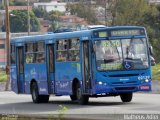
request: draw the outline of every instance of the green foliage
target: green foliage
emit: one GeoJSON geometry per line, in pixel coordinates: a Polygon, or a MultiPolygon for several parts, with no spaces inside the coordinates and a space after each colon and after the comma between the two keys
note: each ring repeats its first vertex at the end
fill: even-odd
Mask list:
{"type": "MultiPolygon", "coordinates": [[[[10,16],[10,31],[13,32],[27,32],[28,30],[28,20],[27,22],[28,18],[28,15],[26,10],[14,10],[9,14],[13,16],[10,16]]],[[[39,21],[33,12],[30,12],[30,31],[32,32],[36,32],[40,30],[40,25],[39,21]]],[[[5,31],[5,25],[3,28],[3,31],[5,31]]]]}
{"type": "Polygon", "coordinates": [[[45,17],[46,14],[48,14],[44,9],[40,8],[33,8],[33,11],[36,17],[41,18],[45,17]]]}
{"type": "Polygon", "coordinates": [[[59,28],[58,23],[56,22],[52,22],[50,28],[49,27],[48,31],[53,32],[57,29],[59,28]]]}
{"type": "Polygon", "coordinates": [[[116,8],[111,10],[113,11],[110,11],[116,15],[113,17],[117,18],[115,20],[114,18],[113,25],[143,25],[145,20],[146,14],[150,14],[154,16],[155,15],[157,14],[157,11],[155,7],[150,6],[146,0],[116,0],[116,2],[114,6],[112,6],[112,7],[116,8]]]}
{"type": "Polygon", "coordinates": [[[59,20],[59,16],[65,15],[64,14],[64,13],[57,11],[53,11],[49,12],[49,13],[46,19],[50,20],[51,21],[58,21],[59,20]]]}
{"type": "Polygon", "coordinates": [[[58,111],[58,116],[57,117],[50,115],[49,114],[48,120],[63,120],[64,119],[64,115],[68,110],[68,108],[64,106],[60,105],[58,106],[60,107],[58,111]]]}
{"type": "Polygon", "coordinates": [[[71,12],[72,15],[76,15],[87,20],[89,24],[97,24],[98,22],[97,17],[96,19],[95,8],[91,6],[89,6],[87,5],[82,2],[80,2],[76,4],[67,4],[67,10],[71,12]]]}
{"type": "Polygon", "coordinates": [[[59,104],[60,109],[58,110],[59,112],[58,119],[56,120],[62,120],[64,118],[64,114],[68,111],[68,108],[64,106],[60,105],[59,104]]]}
{"type": "Polygon", "coordinates": [[[153,80],[160,80],[160,64],[156,64],[156,65],[152,67],[152,72],[153,80]]]}
{"type": "Polygon", "coordinates": [[[1,71],[0,74],[0,82],[5,82],[7,79],[7,74],[6,73],[1,71]]]}
{"type": "Polygon", "coordinates": [[[4,5],[0,5],[0,10],[3,10],[5,8],[4,5]]]}
{"type": "Polygon", "coordinates": [[[9,4],[10,6],[14,6],[14,2],[12,1],[10,1],[9,4]]]}
{"type": "Polygon", "coordinates": [[[45,19],[49,20],[50,22],[51,20],[51,25],[49,29],[47,30],[49,31],[53,31],[51,32],[55,31],[58,27],[61,27],[58,25],[59,17],[60,16],[64,15],[64,13],[57,11],[53,11],[49,12],[47,15],[46,13],[45,19]]]}
{"type": "Polygon", "coordinates": [[[18,0],[20,1],[15,0],[14,2],[10,2],[10,5],[19,6],[26,6],[27,5],[27,1],[26,0],[22,1],[18,0]]]}

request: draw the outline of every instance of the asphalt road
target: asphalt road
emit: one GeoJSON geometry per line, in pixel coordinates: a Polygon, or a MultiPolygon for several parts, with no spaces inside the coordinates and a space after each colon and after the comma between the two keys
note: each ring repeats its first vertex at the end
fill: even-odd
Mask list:
{"type": "Polygon", "coordinates": [[[61,113],[59,110],[60,110],[60,105],[64,106],[68,109],[65,113],[66,117],[76,118],[85,118],[96,119],[98,120],[103,119],[107,120],[108,116],[111,117],[115,117],[114,114],[159,114],[158,119],[156,120],[160,120],[160,94],[150,94],[138,93],[134,94],[133,99],[131,103],[122,103],[120,99],[120,97],[110,97],[94,98],[90,98],[89,103],[88,105],[79,105],[75,102],[72,102],[69,97],[65,96],[58,97],[52,96],[50,98],[50,102],[46,104],[36,104],[32,103],[31,96],[29,95],[18,95],[12,92],[0,92],[0,113],[2,116],[5,115],[23,115],[30,116],[47,117],[51,115],[57,115],[61,113]]]}

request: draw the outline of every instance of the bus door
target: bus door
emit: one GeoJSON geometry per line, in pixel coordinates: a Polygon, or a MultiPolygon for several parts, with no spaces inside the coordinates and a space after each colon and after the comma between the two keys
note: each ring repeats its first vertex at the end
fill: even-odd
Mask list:
{"type": "Polygon", "coordinates": [[[25,91],[25,87],[24,72],[24,47],[22,46],[18,47],[17,47],[16,51],[17,57],[17,62],[16,60],[17,68],[17,79],[18,93],[24,93],[25,91]]]}
{"type": "Polygon", "coordinates": [[[47,67],[48,71],[47,69],[48,73],[47,71],[48,78],[47,76],[48,80],[47,78],[48,86],[48,93],[55,93],[55,65],[54,50],[54,44],[48,44],[47,47],[47,67]]]}
{"type": "Polygon", "coordinates": [[[90,54],[89,47],[90,49],[89,45],[89,41],[83,41],[82,44],[82,72],[83,76],[82,74],[83,78],[83,92],[86,93],[86,94],[90,92],[89,88],[90,90],[91,88],[91,81],[90,66],[90,54]]]}

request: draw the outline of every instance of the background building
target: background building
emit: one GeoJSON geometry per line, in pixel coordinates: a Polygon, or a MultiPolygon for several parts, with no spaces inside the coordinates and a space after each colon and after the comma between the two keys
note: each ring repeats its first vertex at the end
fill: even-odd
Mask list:
{"type": "Polygon", "coordinates": [[[34,3],[34,7],[37,8],[41,8],[47,11],[48,12],[52,11],[56,11],[65,12],[66,10],[66,6],[65,8],[66,4],[67,3],[64,3],[56,1],[53,1],[49,3],[48,2],[46,3],[47,2],[41,3],[34,3]]]}
{"type": "Polygon", "coordinates": [[[160,0],[149,0],[149,4],[159,5],[160,4],[160,0]]]}
{"type": "Polygon", "coordinates": [[[0,33],[0,68],[4,67],[2,68],[4,68],[6,64],[6,60],[5,49],[5,44],[6,34],[4,33],[0,33]]]}

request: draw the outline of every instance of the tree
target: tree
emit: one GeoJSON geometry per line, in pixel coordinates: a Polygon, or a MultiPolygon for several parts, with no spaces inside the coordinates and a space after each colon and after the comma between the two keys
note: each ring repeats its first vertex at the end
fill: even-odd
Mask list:
{"type": "Polygon", "coordinates": [[[48,13],[46,13],[48,12],[41,8],[33,8],[33,11],[36,17],[41,18],[45,17],[48,13]]]}
{"type": "Polygon", "coordinates": [[[147,30],[150,42],[153,47],[154,52],[154,56],[158,62],[159,60],[160,62],[160,57],[159,53],[160,49],[160,41],[159,43],[160,37],[160,33],[159,35],[160,31],[160,6],[158,6],[156,7],[158,12],[155,12],[158,14],[153,14],[151,11],[149,12],[145,15],[145,19],[144,23],[147,30]]]}
{"type": "Polygon", "coordinates": [[[149,13],[156,14],[157,14],[156,9],[156,8],[150,6],[146,0],[116,0],[113,6],[110,6],[109,10],[110,9],[113,16],[113,20],[112,25],[143,25],[145,16],[145,14],[149,13]]]}
{"type": "Polygon", "coordinates": [[[48,32],[53,32],[57,29],[58,29],[59,26],[58,26],[57,22],[52,22],[50,28],[49,27],[48,32]]]}
{"type": "Polygon", "coordinates": [[[26,6],[27,5],[27,1],[23,0],[25,1],[16,1],[12,2],[12,5],[17,6],[26,6]]]}
{"type": "Polygon", "coordinates": [[[87,20],[89,24],[97,24],[98,22],[97,17],[96,19],[95,8],[91,6],[93,5],[88,5],[84,4],[83,0],[82,2],[80,2],[76,4],[67,4],[67,10],[71,12],[72,15],[76,15],[87,20]]]}
{"type": "MultiPolygon", "coordinates": [[[[27,32],[28,30],[28,25],[27,18],[28,20],[27,11],[25,10],[15,10],[11,12],[10,15],[11,15],[10,18],[10,31],[13,32],[27,32]]],[[[30,31],[32,32],[36,32],[40,30],[40,24],[38,20],[35,16],[33,12],[30,12],[30,31]]],[[[5,25],[3,28],[4,32],[5,30],[5,25]]]]}
{"type": "Polygon", "coordinates": [[[58,25],[59,17],[60,16],[64,15],[64,13],[57,11],[52,11],[50,12],[49,12],[48,16],[45,18],[48,19],[50,22],[51,20],[51,25],[49,29],[47,30],[49,31],[53,31],[51,32],[55,31],[58,27],[61,27],[58,25]]]}
{"type": "Polygon", "coordinates": [[[50,11],[47,17],[48,20],[53,21],[58,21],[60,15],[61,16],[65,14],[59,11],[50,11]]]}

